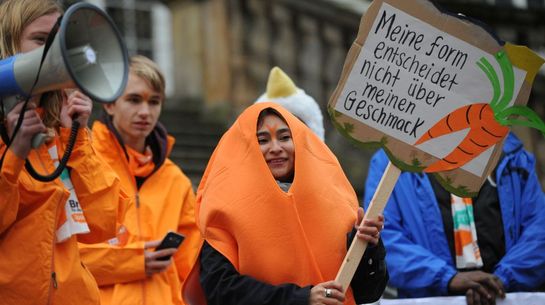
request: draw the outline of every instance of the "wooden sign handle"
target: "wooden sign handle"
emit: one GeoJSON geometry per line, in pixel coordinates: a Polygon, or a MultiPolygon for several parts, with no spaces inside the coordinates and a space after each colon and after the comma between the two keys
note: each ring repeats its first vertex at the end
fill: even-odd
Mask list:
{"type": "MultiPolygon", "coordinates": [[[[375,218],[382,213],[394,187],[399,177],[401,170],[390,162],[389,162],[366,212],[362,221],[375,218]]],[[[343,292],[346,292],[367,247],[367,242],[356,238],[354,238],[337,275],[335,280],[341,283],[343,288],[343,292]]]]}

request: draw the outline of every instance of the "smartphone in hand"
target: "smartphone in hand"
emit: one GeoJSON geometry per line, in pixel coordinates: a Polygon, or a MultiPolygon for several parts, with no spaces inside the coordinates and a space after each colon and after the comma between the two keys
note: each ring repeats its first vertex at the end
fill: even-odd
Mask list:
{"type": "MultiPolygon", "coordinates": [[[[169,248],[178,248],[185,238],[185,236],[181,234],[174,232],[168,232],[163,239],[160,244],[160,245],[155,248],[155,252],[156,251],[169,248]]],[[[169,260],[171,256],[165,256],[157,258],[157,260],[169,260]]]]}

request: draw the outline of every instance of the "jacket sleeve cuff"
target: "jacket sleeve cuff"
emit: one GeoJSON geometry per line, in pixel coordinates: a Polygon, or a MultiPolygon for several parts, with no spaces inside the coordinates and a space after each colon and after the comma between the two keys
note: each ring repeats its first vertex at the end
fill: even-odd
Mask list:
{"type": "MultiPolygon", "coordinates": [[[[74,150],[78,149],[81,146],[89,142],[90,142],[90,132],[88,128],[86,127],[82,127],[78,129],[77,134],[76,140],[74,144],[74,150]]],[[[68,128],[61,127],[60,130],[60,138],[63,143],[68,143],[69,137],[70,139],[71,130],[72,129],[68,128]]]]}
{"type": "Polygon", "coordinates": [[[293,298],[293,304],[296,305],[308,305],[310,297],[310,291],[312,287],[313,286],[306,286],[301,288],[294,291],[293,298]]]}
{"type": "Polygon", "coordinates": [[[105,243],[91,244],[79,244],[80,254],[82,261],[92,273],[99,286],[106,286],[143,280],[147,278],[145,271],[145,257],[144,242],[134,242],[121,247],[111,246],[105,243]]]}
{"type": "MultiPolygon", "coordinates": [[[[68,162],[68,167],[75,168],[77,163],[81,161],[87,155],[93,154],[94,149],[92,148],[91,141],[91,136],[89,131],[87,127],[83,127],[78,130],[76,139],[74,143],[73,150],[68,162]]],[[[70,137],[71,129],[67,128],[60,128],[60,140],[67,145],[70,137]]]]}
{"type": "Polygon", "coordinates": [[[495,269],[494,273],[502,282],[505,292],[506,292],[511,290],[511,286],[510,284],[513,277],[509,269],[505,268],[503,268],[500,263],[500,265],[495,269]]]}
{"type": "Polygon", "coordinates": [[[441,276],[440,281],[440,286],[439,288],[441,292],[441,295],[448,295],[449,290],[448,287],[450,282],[457,272],[455,269],[447,266],[445,266],[444,271],[445,272],[441,272],[437,275],[441,276]]]}
{"type": "Polygon", "coordinates": [[[8,182],[13,184],[17,184],[18,179],[19,175],[23,168],[25,160],[19,157],[10,149],[7,150],[2,169],[2,173],[6,178],[8,182]]]}

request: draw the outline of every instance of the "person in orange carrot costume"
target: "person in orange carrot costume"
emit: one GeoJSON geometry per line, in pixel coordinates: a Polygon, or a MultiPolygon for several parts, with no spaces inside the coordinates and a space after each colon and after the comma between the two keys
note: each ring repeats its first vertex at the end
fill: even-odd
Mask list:
{"type": "MultiPolygon", "coordinates": [[[[25,103],[20,103],[11,110],[3,109],[0,116],[0,128],[2,135],[0,142],[0,155],[3,159],[0,171],[0,303],[4,305],[67,304],[98,305],[99,301],[98,287],[92,276],[81,262],[78,249],[78,242],[95,243],[115,237],[117,217],[129,199],[120,191],[120,181],[112,170],[97,155],[91,145],[91,138],[87,123],[93,106],[90,98],[77,91],[67,96],[64,92],[54,91],[30,98],[19,131],[14,135],[14,128],[25,103]],[[80,124],[73,150],[63,174],[51,182],[42,182],[32,178],[24,167],[25,159],[29,160],[39,173],[53,173],[55,166],[55,161],[64,154],[73,121],[72,115],[78,115],[77,120],[80,124]],[[38,133],[47,133],[49,136],[45,143],[33,149],[30,140],[38,133]]],[[[36,49],[44,44],[53,26],[63,11],[58,2],[50,0],[3,0],[0,5],[0,59],[36,49]]]]}
{"type": "Polygon", "coordinates": [[[194,210],[195,199],[190,180],[168,157],[174,144],[174,138],[168,136],[166,130],[158,121],[165,96],[165,86],[164,79],[156,64],[144,56],[133,56],[131,59],[128,85],[123,95],[114,104],[104,105],[107,114],[101,122],[95,122],[93,126],[94,145],[97,150],[119,175],[123,186],[137,203],[129,208],[124,223],[118,228],[118,236],[107,243],[92,245],[83,245],[81,249],[82,258],[96,279],[100,287],[102,305],[114,304],[157,305],[183,304],[181,293],[181,284],[197,258],[200,235],[195,223],[194,210]],[[184,235],[185,239],[179,249],[153,250],[168,231],[176,231],[184,235]],[[158,258],[173,255],[173,259],[162,260],[158,258]]]}
{"type": "MultiPolygon", "coordinates": [[[[383,223],[382,215],[358,227],[354,223],[362,218],[363,210],[359,208],[356,196],[337,160],[324,143],[302,122],[276,103],[257,103],[245,110],[222,138],[211,158],[198,190],[197,203],[197,223],[205,240],[200,255],[200,282],[207,304],[349,304],[373,302],[380,298],[389,276],[384,263],[384,249],[378,237],[383,223]],[[367,240],[370,245],[345,296],[339,283],[333,280],[341,265],[353,236],[367,240]]],[[[188,299],[198,300],[186,289],[188,299]]]]}

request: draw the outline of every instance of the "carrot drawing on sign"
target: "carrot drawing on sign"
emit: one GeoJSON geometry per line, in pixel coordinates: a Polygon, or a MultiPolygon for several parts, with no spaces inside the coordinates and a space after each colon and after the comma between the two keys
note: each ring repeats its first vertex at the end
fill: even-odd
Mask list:
{"type": "Polygon", "coordinates": [[[508,106],[513,97],[514,83],[513,67],[505,51],[496,52],[495,57],[501,68],[503,79],[503,94],[500,98],[501,91],[500,83],[495,69],[484,56],[476,64],[485,73],[493,88],[493,96],[490,103],[478,103],[466,105],[451,112],[433,126],[416,141],[415,145],[421,144],[429,140],[469,128],[469,132],[453,151],[446,156],[428,166],[424,172],[436,172],[450,170],[458,168],[469,162],[486,150],[501,141],[509,132],[508,125],[521,125],[538,129],[545,135],[545,125],[536,113],[526,106],[508,106]],[[519,116],[524,117],[528,120],[521,120],[510,116],[519,116]]]}

